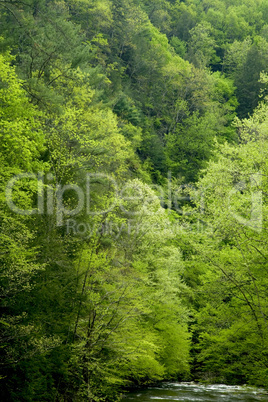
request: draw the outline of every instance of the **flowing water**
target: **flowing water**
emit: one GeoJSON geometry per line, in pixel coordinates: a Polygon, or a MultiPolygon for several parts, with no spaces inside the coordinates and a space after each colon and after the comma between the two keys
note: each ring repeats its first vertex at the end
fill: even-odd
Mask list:
{"type": "Polygon", "coordinates": [[[174,401],[202,401],[206,402],[213,401],[222,401],[229,402],[242,401],[246,402],[255,401],[264,401],[268,402],[268,392],[264,390],[251,387],[235,386],[229,386],[220,384],[210,385],[205,385],[194,383],[184,382],[182,383],[165,383],[158,387],[152,387],[147,389],[129,393],[123,398],[123,402],[152,402],[157,401],[161,402],[174,401]]]}

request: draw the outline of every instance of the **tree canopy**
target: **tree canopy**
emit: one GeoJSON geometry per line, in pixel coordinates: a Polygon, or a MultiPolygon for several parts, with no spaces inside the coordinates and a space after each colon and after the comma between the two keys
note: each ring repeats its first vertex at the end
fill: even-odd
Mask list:
{"type": "Polygon", "coordinates": [[[268,0],[184,0],[101,0],[22,1],[4,0],[0,2],[0,288],[0,394],[3,401],[119,401],[121,393],[134,386],[147,386],[163,380],[192,380],[268,387],[267,256],[267,207],[268,105],[267,100],[268,0]]]}

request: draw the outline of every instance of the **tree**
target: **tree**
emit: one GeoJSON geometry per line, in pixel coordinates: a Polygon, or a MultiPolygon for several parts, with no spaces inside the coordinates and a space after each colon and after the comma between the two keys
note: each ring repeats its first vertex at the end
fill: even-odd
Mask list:
{"type": "Polygon", "coordinates": [[[267,171],[267,105],[262,104],[255,112],[252,118],[237,123],[240,132],[241,144],[237,146],[221,145],[217,161],[210,163],[206,173],[199,183],[199,190],[202,195],[202,204],[205,209],[202,221],[212,230],[198,235],[194,246],[197,254],[206,267],[201,276],[203,292],[199,300],[200,306],[197,316],[198,322],[196,329],[199,333],[198,355],[197,360],[203,371],[209,372],[210,379],[232,383],[244,382],[267,386],[267,310],[266,301],[267,297],[266,250],[266,219],[267,207],[266,203],[267,171]]]}
{"type": "Polygon", "coordinates": [[[211,64],[215,64],[218,60],[216,57],[216,44],[215,40],[212,35],[212,28],[210,24],[206,22],[195,25],[195,27],[191,29],[190,34],[190,38],[188,44],[188,51],[187,56],[188,60],[192,62],[197,68],[202,68],[207,67],[211,64]]]}

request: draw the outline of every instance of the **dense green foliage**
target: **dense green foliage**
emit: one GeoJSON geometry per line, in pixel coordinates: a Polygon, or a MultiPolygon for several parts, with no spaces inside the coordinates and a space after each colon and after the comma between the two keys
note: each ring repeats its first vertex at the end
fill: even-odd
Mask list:
{"type": "Polygon", "coordinates": [[[148,385],[158,381],[191,379],[240,384],[245,383],[268,387],[267,233],[268,105],[267,101],[268,67],[268,0],[184,0],[106,0],[24,1],[2,0],[0,4],[0,270],[0,399],[6,401],[116,401],[127,387],[148,385]]]}

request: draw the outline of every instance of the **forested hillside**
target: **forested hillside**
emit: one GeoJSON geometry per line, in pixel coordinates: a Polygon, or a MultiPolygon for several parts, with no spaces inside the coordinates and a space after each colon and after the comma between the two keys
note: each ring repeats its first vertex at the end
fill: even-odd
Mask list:
{"type": "Polygon", "coordinates": [[[268,202],[268,0],[59,0],[1,0],[0,5],[0,294],[0,399],[4,401],[119,401],[121,393],[132,386],[144,386],[163,380],[192,380],[268,387],[268,202]]]}

